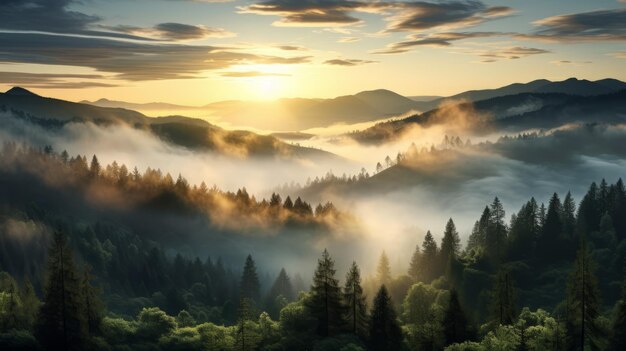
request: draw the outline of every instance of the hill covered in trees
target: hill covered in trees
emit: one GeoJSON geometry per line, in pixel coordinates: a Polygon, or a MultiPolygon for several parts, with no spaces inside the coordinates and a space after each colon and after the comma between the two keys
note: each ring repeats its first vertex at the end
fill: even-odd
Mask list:
{"type": "MultiPolygon", "coordinates": [[[[109,108],[42,97],[20,88],[14,88],[0,95],[0,118],[15,120],[28,124],[42,127],[46,130],[54,132],[76,123],[89,123],[101,126],[121,125],[147,132],[172,145],[199,151],[211,151],[221,154],[238,157],[300,158],[338,159],[333,154],[316,149],[306,148],[285,143],[272,136],[261,135],[246,131],[230,131],[211,124],[201,119],[177,116],[150,118],[138,112],[121,108],[109,108]]],[[[11,124],[6,122],[3,129],[9,128],[11,124]]],[[[14,133],[10,128],[7,132],[14,133]]]]}
{"type": "Polygon", "coordinates": [[[316,265],[311,261],[307,271],[281,269],[264,276],[254,249],[239,265],[225,265],[221,259],[196,257],[173,252],[165,236],[151,235],[131,226],[88,220],[90,211],[79,210],[88,202],[77,203],[75,198],[65,197],[51,204],[50,197],[29,198],[28,193],[39,194],[42,186],[61,187],[66,195],[78,190],[96,199],[102,212],[117,189],[124,189],[123,205],[148,211],[165,207],[170,213],[204,210],[211,219],[218,201],[228,203],[234,222],[268,216],[276,226],[322,225],[343,215],[331,205],[319,205],[314,212],[304,201],[254,200],[242,190],[234,194],[187,185],[182,175],[177,181],[150,169],[142,175],[118,165],[101,166],[94,156],[89,164],[84,157],[7,145],[3,149],[2,180],[17,176],[32,185],[19,187],[19,197],[5,187],[2,223],[0,296],[0,344],[11,349],[83,349],[318,350],[573,350],[594,349],[621,350],[624,346],[625,314],[624,264],[626,260],[626,192],[623,182],[592,184],[578,204],[570,194],[553,194],[548,204],[540,204],[532,197],[507,222],[505,210],[497,197],[484,209],[463,249],[453,219],[446,223],[440,244],[429,231],[415,248],[406,273],[393,275],[388,256],[382,252],[376,272],[361,272],[358,262],[339,268],[328,250],[324,250],[316,265]],[[108,186],[106,201],[98,198],[100,186],[108,186]],[[63,211],[51,209],[67,201],[63,211]],[[301,278],[313,271],[312,280],[301,278]],[[347,272],[344,280],[336,270],[347,272]],[[31,182],[40,176],[42,185],[31,182]]]}

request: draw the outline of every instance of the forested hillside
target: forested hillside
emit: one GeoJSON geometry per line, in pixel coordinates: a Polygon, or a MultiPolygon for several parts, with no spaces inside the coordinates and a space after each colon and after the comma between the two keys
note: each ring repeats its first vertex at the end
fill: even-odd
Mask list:
{"type": "Polygon", "coordinates": [[[18,177],[34,186],[18,188],[21,195],[15,198],[10,189],[3,189],[0,298],[0,344],[9,349],[142,350],[393,350],[544,350],[623,349],[626,317],[624,270],[626,259],[626,190],[622,181],[594,183],[578,203],[570,194],[553,194],[548,204],[539,204],[533,197],[508,219],[499,198],[484,208],[463,248],[453,218],[446,223],[440,244],[429,231],[423,239],[415,238],[416,247],[406,274],[392,274],[389,257],[382,252],[376,272],[361,272],[357,261],[350,267],[336,267],[331,251],[324,250],[317,264],[310,262],[309,271],[297,272],[288,267],[266,274],[256,265],[254,249],[238,266],[227,265],[218,257],[193,257],[173,251],[163,233],[145,233],[131,226],[89,220],[91,211],[80,210],[89,202],[76,203],[78,194],[86,195],[104,212],[110,202],[121,208],[164,209],[176,212],[200,211],[210,219],[220,217],[254,226],[323,226],[347,216],[330,204],[317,206],[315,210],[301,199],[283,201],[276,193],[270,200],[255,200],[243,190],[233,193],[189,185],[181,175],[177,181],[152,169],[142,174],[123,165],[100,165],[95,155],[89,164],[84,157],[8,144],[2,149],[2,181],[18,177]],[[46,187],[62,189],[67,196],[54,203],[39,190],[46,187]],[[44,195],[38,200],[24,195],[30,192],[44,195]],[[16,198],[32,199],[20,204],[16,198]],[[347,272],[344,280],[337,270],[347,272]],[[313,273],[311,281],[301,278],[313,273]]]}

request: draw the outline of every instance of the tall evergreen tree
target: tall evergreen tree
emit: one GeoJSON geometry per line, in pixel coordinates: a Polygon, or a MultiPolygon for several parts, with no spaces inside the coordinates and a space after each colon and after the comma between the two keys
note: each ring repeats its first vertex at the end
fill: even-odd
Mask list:
{"type": "Polygon", "coordinates": [[[283,267],[274,282],[266,298],[266,305],[271,316],[277,319],[280,311],[287,303],[293,301],[294,295],[293,287],[289,277],[283,267]]]}
{"type": "Polygon", "coordinates": [[[468,321],[459,301],[457,290],[453,289],[450,292],[450,296],[447,307],[445,311],[442,323],[443,331],[445,342],[445,346],[455,343],[459,343],[468,340],[469,333],[468,330],[468,321]]]}
{"type": "Polygon", "coordinates": [[[585,234],[595,231],[599,228],[601,212],[600,211],[600,205],[598,201],[598,189],[595,182],[591,184],[591,186],[581,201],[578,208],[576,230],[579,237],[581,237],[585,234]]]}
{"type": "Polygon", "coordinates": [[[391,274],[390,265],[388,257],[385,252],[386,251],[383,251],[380,257],[377,268],[377,274],[378,282],[381,284],[387,284],[390,282],[391,278],[391,274]]]}
{"type": "Polygon", "coordinates": [[[361,284],[360,270],[355,261],[353,262],[348,272],[347,272],[345,285],[343,289],[343,297],[346,310],[347,322],[352,333],[361,337],[365,337],[367,332],[367,310],[366,301],[361,284]]]}
{"type": "Polygon", "coordinates": [[[594,349],[600,349],[601,341],[596,319],[599,315],[600,301],[597,279],[594,274],[595,265],[585,241],[583,239],[574,264],[574,268],[569,277],[567,289],[567,317],[566,321],[568,349],[584,351],[588,347],[594,349]]]}
{"type": "Polygon", "coordinates": [[[251,319],[252,308],[249,304],[249,299],[241,296],[237,316],[237,323],[235,339],[235,344],[236,350],[242,351],[255,350],[261,338],[254,328],[254,324],[251,319]]]}
{"type": "Polygon", "coordinates": [[[260,299],[260,284],[254,260],[252,259],[251,255],[248,255],[245,262],[243,271],[240,283],[240,296],[243,298],[248,299],[250,303],[254,305],[250,308],[256,307],[260,299]]]}
{"type": "Polygon", "coordinates": [[[480,247],[484,248],[486,245],[486,239],[487,231],[490,221],[491,216],[489,206],[486,206],[479,220],[475,224],[471,235],[468,240],[468,244],[467,249],[469,250],[480,247]]]}
{"type": "Polygon", "coordinates": [[[442,263],[445,265],[452,259],[456,258],[458,256],[460,249],[460,239],[454,223],[452,219],[450,218],[446,225],[444,233],[441,244],[441,251],[442,263]]]}
{"type": "Polygon", "coordinates": [[[498,325],[512,325],[516,318],[515,292],[510,273],[501,269],[497,274],[495,278],[494,288],[492,292],[492,312],[493,318],[498,325]]]}
{"type": "Polygon", "coordinates": [[[422,269],[423,273],[424,281],[428,283],[437,277],[437,275],[441,273],[440,266],[438,260],[439,251],[436,243],[430,231],[427,232],[422,245],[423,250],[422,255],[422,269]]]}
{"type": "Polygon", "coordinates": [[[574,200],[570,192],[568,192],[565,197],[563,202],[562,209],[561,221],[563,226],[563,233],[568,240],[572,240],[574,236],[576,224],[576,205],[574,200]]]}
{"type": "Polygon", "coordinates": [[[83,269],[82,279],[80,283],[83,300],[87,330],[90,335],[98,335],[101,331],[101,324],[104,313],[104,305],[100,297],[101,293],[100,289],[91,284],[94,278],[94,277],[91,273],[91,268],[86,265],[83,269]]]}
{"type": "Polygon", "coordinates": [[[385,286],[383,284],[374,298],[370,319],[369,330],[369,335],[370,349],[376,351],[398,350],[402,348],[403,338],[402,331],[398,323],[395,311],[392,302],[385,286]]]}
{"type": "Polygon", "coordinates": [[[47,271],[44,293],[44,302],[40,309],[37,324],[37,336],[42,345],[51,350],[82,350],[85,342],[87,330],[84,310],[83,297],[81,291],[80,277],[74,264],[73,254],[68,244],[66,236],[60,232],[55,232],[53,238],[51,247],[49,251],[47,271]]]}
{"type": "Polygon", "coordinates": [[[420,280],[422,277],[422,264],[421,260],[422,256],[419,244],[416,247],[414,252],[411,258],[410,265],[409,263],[408,275],[416,281],[420,280]]]}
{"type": "Polygon", "coordinates": [[[555,192],[551,198],[549,204],[545,222],[540,233],[537,244],[537,250],[538,258],[545,262],[551,262],[560,257],[554,253],[559,252],[559,250],[562,240],[563,225],[561,220],[563,211],[563,207],[557,194],[555,192]]]}
{"type": "Polygon", "coordinates": [[[313,284],[311,288],[311,298],[307,303],[309,310],[317,321],[317,334],[324,337],[337,334],[345,327],[344,314],[344,308],[341,297],[341,290],[335,275],[336,271],[334,267],[334,263],[327,250],[323,251],[322,258],[318,260],[318,265],[313,278],[313,284]]]}
{"type": "Polygon", "coordinates": [[[503,257],[504,252],[506,248],[507,230],[505,222],[504,223],[505,213],[502,204],[496,196],[490,207],[490,215],[489,224],[486,233],[486,247],[488,256],[493,260],[499,263],[503,257]]]}

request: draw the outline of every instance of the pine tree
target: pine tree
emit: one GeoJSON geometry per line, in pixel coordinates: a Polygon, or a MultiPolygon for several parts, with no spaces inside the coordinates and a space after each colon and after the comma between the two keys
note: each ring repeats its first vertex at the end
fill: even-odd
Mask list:
{"type": "Polygon", "coordinates": [[[254,325],[251,319],[252,309],[249,303],[250,299],[242,297],[240,300],[238,311],[235,343],[236,349],[242,351],[255,350],[261,338],[257,331],[255,330],[254,325]]]}
{"type": "Polygon", "coordinates": [[[343,318],[344,314],[344,307],[341,300],[341,290],[335,277],[336,271],[334,267],[334,263],[327,250],[323,251],[322,258],[318,260],[318,265],[313,278],[313,284],[311,288],[311,298],[307,303],[309,310],[317,321],[317,334],[324,337],[334,335],[344,329],[345,323],[343,318]]]}
{"type": "Polygon", "coordinates": [[[101,171],[101,167],[97,157],[96,155],[93,155],[89,170],[91,176],[95,178],[99,176],[101,171]]]}
{"type": "Polygon", "coordinates": [[[422,256],[419,244],[416,247],[411,259],[408,272],[408,275],[416,281],[420,280],[422,277],[422,261],[421,263],[422,256]]]}
{"type": "Polygon", "coordinates": [[[568,281],[567,292],[567,320],[566,318],[568,350],[581,350],[582,351],[587,347],[594,349],[599,349],[599,339],[600,333],[596,324],[596,319],[599,315],[599,311],[600,305],[597,279],[594,274],[595,266],[586,243],[583,239],[575,261],[573,270],[570,274],[568,281]]]}
{"type": "Polygon", "coordinates": [[[85,312],[85,317],[87,324],[87,330],[90,335],[98,335],[101,331],[101,324],[104,313],[104,305],[100,297],[101,293],[100,289],[92,285],[94,277],[91,273],[91,269],[88,265],[84,265],[81,283],[81,291],[83,296],[83,300],[85,312]]]}
{"type": "Polygon", "coordinates": [[[37,337],[42,345],[51,350],[82,350],[85,341],[87,330],[82,295],[80,289],[80,278],[73,261],[73,254],[69,246],[65,235],[60,232],[54,232],[53,241],[48,256],[47,274],[44,291],[44,302],[40,309],[37,324],[37,337]]]}
{"type": "Polygon", "coordinates": [[[430,231],[427,232],[422,245],[423,250],[422,255],[422,269],[424,276],[424,281],[428,283],[429,282],[436,278],[439,273],[440,275],[440,267],[438,263],[438,248],[436,243],[430,231]]]}
{"type": "Polygon", "coordinates": [[[512,325],[516,318],[515,295],[513,283],[509,273],[501,269],[496,276],[495,281],[494,288],[492,292],[492,312],[493,318],[498,325],[512,325]]]}
{"type": "Polygon", "coordinates": [[[369,335],[371,350],[377,351],[398,350],[402,348],[403,338],[402,331],[398,323],[395,311],[394,311],[392,302],[385,286],[383,284],[374,298],[370,319],[369,335]]]}
{"type": "Polygon", "coordinates": [[[555,192],[550,200],[546,217],[545,222],[540,233],[537,244],[537,252],[539,259],[545,262],[552,262],[559,256],[554,254],[562,243],[561,241],[563,226],[561,219],[563,211],[562,205],[558,196],[555,192]]]}
{"type": "Polygon", "coordinates": [[[253,306],[250,308],[254,308],[259,301],[260,297],[260,284],[256,269],[255,263],[250,255],[248,255],[245,262],[243,271],[240,283],[240,296],[249,300],[249,301],[253,306]]]}
{"type": "Polygon", "coordinates": [[[361,280],[359,268],[355,262],[353,262],[346,276],[346,280],[343,292],[343,296],[348,324],[352,333],[363,338],[366,334],[367,330],[367,312],[366,299],[361,286],[361,280]]]}
{"type": "Polygon", "coordinates": [[[266,305],[273,318],[278,318],[280,310],[289,302],[294,300],[294,291],[290,280],[284,268],[282,268],[274,282],[266,298],[266,305]]]}
{"type": "Polygon", "coordinates": [[[455,258],[458,256],[460,249],[460,239],[454,223],[452,219],[450,218],[446,225],[444,233],[441,244],[441,255],[443,264],[447,264],[450,260],[455,258]]]}
{"type": "Polygon", "coordinates": [[[568,192],[565,197],[563,202],[562,209],[561,221],[563,226],[563,233],[568,240],[572,240],[574,236],[576,223],[576,205],[570,192],[568,192]]]}
{"type": "Polygon", "coordinates": [[[379,262],[377,268],[377,278],[379,283],[382,284],[387,284],[390,282],[391,278],[391,274],[389,261],[388,257],[385,252],[386,251],[383,251],[380,257],[379,262]]]}
{"type": "Polygon", "coordinates": [[[457,291],[453,288],[450,292],[450,296],[448,305],[445,311],[442,323],[443,332],[445,340],[445,346],[455,343],[459,343],[467,340],[469,335],[468,330],[468,322],[465,314],[460,304],[457,291]]]}
{"type": "Polygon", "coordinates": [[[505,213],[502,204],[498,198],[496,197],[490,207],[490,212],[489,225],[486,231],[486,247],[488,256],[496,262],[500,262],[502,260],[504,251],[506,249],[507,229],[504,221],[505,213]]]}

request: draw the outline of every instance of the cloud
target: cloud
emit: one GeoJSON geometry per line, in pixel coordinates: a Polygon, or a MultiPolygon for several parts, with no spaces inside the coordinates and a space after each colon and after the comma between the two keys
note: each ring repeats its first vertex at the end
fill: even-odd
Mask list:
{"type": "Polygon", "coordinates": [[[252,54],[234,48],[172,44],[157,44],[141,43],[100,38],[90,38],[29,33],[0,33],[0,58],[0,62],[45,64],[87,67],[92,68],[100,72],[107,72],[116,74],[115,78],[133,81],[188,78],[197,78],[201,72],[208,70],[225,69],[234,65],[253,64],[297,64],[310,62],[311,56],[286,57],[252,54]]]}
{"type": "Polygon", "coordinates": [[[279,49],[287,51],[304,51],[308,50],[306,47],[294,45],[278,45],[280,46],[275,46],[279,49]]]}
{"type": "Polygon", "coordinates": [[[551,51],[538,48],[514,46],[512,47],[496,47],[488,49],[463,48],[458,52],[461,53],[468,54],[477,56],[482,59],[478,61],[473,61],[473,63],[493,63],[503,59],[509,60],[518,59],[530,56],[551,53],[551,51]]]}
{"type": "Polygon", "coordinates": [[[348,12],[358,11],[367,4],[361,1],[339,0],[335,1],[331,0],[324,0],[320,1],[312,0],[269,0],[238,8],[241,13],[249,13],[261,15],[270,15],[282,17],[280,21],[274,22],[274,26],[342,26],[355,24],[361,22],[358,18],[351,16],[348,12]]]}
{"type": "Polygon", "coordinates": [[[0,2],[0,30],[21,31],[33,31],[49,33],[86,35],[91,36],[108,37],[141,40],[148,40],[148,39],[132,35],[121,33],[114,33],[101,31],[91,30],[90,27],[100,21],[101,17],[68,10],[67,7],[77,1],[73,0],[32,0],[28,1],[18,0],[4,0],[0,2]]]}
{"type": "Polygon", "coordinates": [[[89,80],[96,79],[107,79],[104,76],[91,74],[48,74],[17,72],[0,72],[0,84],[17,85],[32,88],[41,88],[45,89],[49,88],[64,89],[77,89],[97,87],[115,87],[119,85],[92,81],[67,81],[67,79],[85,79],[89,80]]]}
{"type": "Polygon", "coordinates": [[[622,41],[626,40],[626,7],[621,9],[603,10],[554,16],[535,21],[534,24],[539,27],[533,34],[521,34],[516,37],[523,39],[530,39],[560,42],[595,41],[622,41]]]}
{"type": "Polygon", "coordinates": [[[555,61],[550,61],[550,63],[561,66],[562,65],[570,65],[579,66],[582,64],[589,64],[593,62],[589,61],[580,61],[562,60],[557,60],[555,61]]]}
{"type": "Polygon", "coordinates": [[[153,27],[141,27],[121,25],[115,26],[103,26],[103,28],[117,32],[145,36],[158,40],[182,41],[189,40],[196,40],[208,38],[223,38],[236,36],[235,34],[222,28],[214,28],[201,25],[192,25],[169,22],[157,24],[153,27]]]}
{"type": "Polygon", "coordinates": [[[509,15],[514,12],[512,8],[503,6],[492,7],[488,7],[480,1],[472,0],[465,1],[452,1],[435,3],[418,1],[405,3],[404,10],[395,15],[390,18],[390,25],[387,31],[422,31],[436,28],[441,29],[459,28],[477,25],[491,19],[497,18],[509,15]]]}
{"type": "Polygon", "coordinates": [[[504,6],[488,7],[478,0],[465,0],[441,2],[411,1],[413,2],[393,1],[339,0],[266,0],[247,6],[239,7],[240,13],[247,13],[277,16],[282,18],[272,24],[276,26],[303,26],[324,27],[347,26],[358,24],[363,21],[353,16],[353,12],[366,13],[374,13],[388,17],[389,24],[388,31],[412,31],[436,28],[456,28],[479,24],[487,20],[508,15],[514,11],[510,8],[504,6]]]}
{"type": "Polygon", "coordinates": [[[273,76],[284,77],[291,76],[288,74],[266,72],[250,71],[247,71],[243,72],[224,72],[219,75],[224,76],[222,77],[241,78],[256,77],[267,76],[273,76]]]}
{"type": "Polygon", "coordinates": [[[445,32],[443,33],[436,33],[428,35],[414,34],[409,36],[407,40],[400,42],[390,44],[385,49],[374,51],[375,54],[385,54],[404,53],[415,47],[422,46],[427,46],[444,47],[451,46],[453,41],[475,38],[479,38],[501,36],[510,35],[510,33],[496,32],[445,32]]]}
{"type": "Polygon", "coordinates": [[[617,52],[609,53],[608,55],[613,57],[616,58],[622,59],[626,59],[626,51],[621,51],[617,52]]]}
{"type": "Polygon", "coordinates": [[[350,43],[357,42],[361,40],[361,38],[355,37],[343,37],[338,40],[339,43],[350,43]]]}
{"type": "Polygon", "coordinates": [[[331,59],[333,60],[328,60],[323,63],[329,65],[344,66],[354,66],[373,63],[378,63],[378,61],[365,60],[355,59],[331,59]]]}

